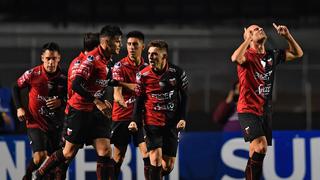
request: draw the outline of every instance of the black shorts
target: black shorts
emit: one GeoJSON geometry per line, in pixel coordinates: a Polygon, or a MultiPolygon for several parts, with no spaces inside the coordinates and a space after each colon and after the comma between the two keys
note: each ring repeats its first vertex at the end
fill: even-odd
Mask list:
{"type": "Polygon", "coordinates": [[[251,142],[255,139],[262,136],[265,136],[268,144],[270,147],[272,144],[272,135],[271,120],[270,116],[265,116],[267,115],[262,116],[258,116],[254,114],[248,113],[238,113],[239,120],[244,138],[245,142],[251,142]]]}
{"type": "Polygon", "coordinates": [[[133,132],[129,131],[128,126],[131,122],[132,121],[112,121],[111,132],[111,143],[116,145],[123,146],[127,146],[131,141],[132,140],[135,146],[138,147],[139,144],[143,142],[145,142],[144,137],[145,137],[145,133],[143,128],[142,126],[138,126],[138,130],[137,132],[133,132]]]}
{"type": "Polygon", "coordinates": [[[178,140],[179,142],[178,135],[178,130],[175,128],[177,127],[159,126],[145,125],[144,128],[145,128],[146,136],[146,140],[148,151],[153,150],[158,148],[162,148],[162,154],[168,156],[172,157],[176,157],[177,150],[178,146],[178,140]]]}
{"type": "Polygon", "coordinates": [[[55,131],[49,132],[45,132],[40,129],[36,128],[27,128],[27,132],[30,142],[30,143],[33,153],[36,152],[43,151],[47,151],[49,155],[55,151],[61,148],[60,144],[61,138],[61,131],[62,130],[58,129],[55,131]]]}
{"type": "Polygon", "coordinates": [[[83,145],[83,144],[90,145],[92,144],[94,139],[101,138],[106,138],[110,139],[110,128],[111,120],[105,117],[98,109],[94,108],[94,110],[89,112],[77,110],[71,107],[70,106],[67,121],[67,126],[65,134],[65,139],[70,142],[74,144],[83,145]]]}

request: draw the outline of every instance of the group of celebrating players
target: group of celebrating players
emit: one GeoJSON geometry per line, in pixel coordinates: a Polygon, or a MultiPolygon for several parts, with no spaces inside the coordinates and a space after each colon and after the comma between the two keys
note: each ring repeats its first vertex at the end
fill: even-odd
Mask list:
{"type": "Polygon", "coordinates": [[[111,58],[120,53],[122,37],[122,31],[118,26],[106,25],[101,29],[100,33],[85,33],[84,38],[84,48],[76,58],[70,62],[67,75],[60,68],[61,53],[58,44],[50,42],[43,45],[41,53],[41,64],[25,72],[13,85],[13,95],[17,111],[18,118],[22,121],[26,121],[27,132],[33,152],[33,157],[26,169],[23,179],[65,179],[69,164],[83,145],[91,145],[95,148],[97,155],[97,166],[96,171],[97,179],[101,180],[118,179],[128,144],[133,140],[134,145],[138,147],[143,158],[145,179],[160,179],[171,172],[173,168],[178,145],[178,133],[186,127],[187,92],[188,82],[185,72],[179,67],[168,62],[168,44],[161,40],[151,40],[147,47],[149,64],[146,63],[142,56],[145,46],[144,34],[139,31],[131,31],[126,36],[127,56],[115,63],[111,58]],[[23,106],[22,92],[23,88],[28,88],[29,96],[28,108],[23,106]],[[113,99],[107,96],[109,90],[113,90],[113,99]]]}

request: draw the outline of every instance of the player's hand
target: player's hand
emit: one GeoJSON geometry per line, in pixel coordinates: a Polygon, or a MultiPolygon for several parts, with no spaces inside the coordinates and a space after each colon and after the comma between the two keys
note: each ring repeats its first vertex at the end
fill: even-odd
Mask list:
{"type": "Polygon", "coordinates": [[[235,94],[234,90],[230,90],[227,97],[225,101],[227,102],[225,103],[231,103],[233,101],[234,95],[235,94]]]}
{"type": "Polygon", "coordinates": [[[102,112],[103,115],[109,118],[111,118],[111,111],[112,107],[110,103],[108,105],[104,102],[103,102],[100,100],[96,98],[94,101],[94,103],[98,109],[102,112]]]}
{"type": "Polygon", "coordinates": [[[114,101],[120,106],[124,108],[127,108],[128,107],[127,104],[124,99],[122,95],[117,95],[113,96],[115,97],[114,101]]]}
{"type": "Polygon", "coordinates": [[[46,106],[51,110],[53,110],[61,106],[62,102],[61,99],[56,98],[58,97],[54,97],[52,98],[48,98],[50,99],[46,100],[46,106]]]}
{"type": "Polygon", "coordinates": [[[110,79],[107,83],[108,86],[114,87],[119,86],[119,81],[118,81],[114,79],[110,79]]]}
{"type": "Polygon", "coordinates": [[[244,34],[243,35],[245,40],[249,40],[251,43],[252,39],[253,33],[252,31],[247,29],[248,28],[244,28],[244,34]]]}
{"type": "Polygon", "coordinates": [[[135,132],[139,130],[138,129],[137,125],[133,120],[128,126],[129,131],[135,132]]]}
{"type": "Polygon", "coordinates": [[[283,25],[277,25],[274,23],[273,22],[273,27],[276,29],[278,34],[282,36],[287,38],[289,35],[289,31],[287,27],[283,25]]]}
{"type": "Polygon", "coordinates": [[[177,124],[176,129],[177,127],[178,131],[184,130],[186,126],[186,121],[184,120],[180,120],[177,124]]]}
{"type": "Polygon", "coordinates": [[[26,113],[24,109],[22,108],[18,108],[17,111],[17,116],[20,121],[25,121],[26,119],[26,113]]]}
{"type": "Polygon", "coordinates": [[[115,101],[119,104],[118,105],[124,108],[127,108],[128,107],[126,101],[125,103],[124,99],[119,99],[121,100],[115,101]]]}

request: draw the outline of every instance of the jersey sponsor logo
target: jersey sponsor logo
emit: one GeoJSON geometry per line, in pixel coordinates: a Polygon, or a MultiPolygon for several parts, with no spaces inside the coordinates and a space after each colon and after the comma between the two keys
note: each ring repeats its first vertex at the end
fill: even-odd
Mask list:
{"type": "Polygon", "coordinates": [[[99,90],[94,93],[94,97],[99,98],[103,97],[104,93],[104,90],[99,90]]]}
{"type": "Polygon", "coordinates": [[[258,72],[255,72],[255,76],[254,74],[255,79],[259,79],[264,81],[269,80],[270,80],[270,78],[272,74],[273,71],[271,70],[263,74],[258,72]]]}
{"type": "Polygon", "coordinates": [[[42,116],[50,119],[54,119],[55,117],[55,112],[51,111],[47,106],[41,106],[41,107],[38,111],[41,116],[42,114],[42,116]]]}
{"type": "Polygon", "coordinates": [[[108,85],[108,81],[110,80],[97,79],[96,81],[96,85],[97,84],[101,87],[107,87],[108,85]]]}
{"type": "Polygon", "coordinates": [[[269,94],[271,91],[271,84],[261,84],[259,85],[257,90],[259,95],[261,95],[265,96],[269,95],[269,94]]]}
{"type": "Polygon", "coordinates": [[[125,104],[131,104],[135,102],[136,100],[137,99],[133,96],[131,97],[126,101],[125,100],[125,104]]]}
{"type": "Polygon", "coordinates": [[[158,103],[154,105],[153,109],[157,111],[163,111],[161,110],[171,111],[175,111],[175,104],[174,102],[171,102],[167,103],[163,104],[165,103],[158,103]]]}
{"type": "Polygon", "coordinates": [[[151,94],[151,97],[155,98],[160,101],[165,100],[172,99],[172,98],[174,94],[174,90],[172,90],[169,92],[157,94],[153,93],[155,94],[151,94]]]}

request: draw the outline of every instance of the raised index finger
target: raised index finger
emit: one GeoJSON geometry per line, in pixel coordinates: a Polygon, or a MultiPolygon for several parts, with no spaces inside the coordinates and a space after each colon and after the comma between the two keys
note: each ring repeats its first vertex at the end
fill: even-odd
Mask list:
{"type": "Polygon", "coordinates": [[[272,24],[274,28],[278,29],[278,26],[274,23],[272,23],[272,24]]]}

